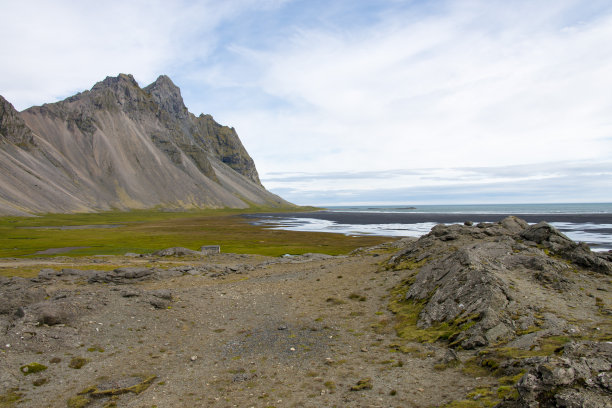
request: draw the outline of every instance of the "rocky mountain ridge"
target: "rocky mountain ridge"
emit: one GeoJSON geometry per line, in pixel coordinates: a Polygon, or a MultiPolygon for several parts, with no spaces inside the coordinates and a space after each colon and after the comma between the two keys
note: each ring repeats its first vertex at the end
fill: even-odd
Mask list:
{"type": "Polygon", "coordinates": [[[261,185],[255,165],[233,128],[220,125],[209,115],[194,116],[185,106],[179,88],[164,74],[147,87],[141,88],[131,75],[120,74],[116,77],[109,77],[93,86],[91,90],[82,92],[59,102],[30,108],[18,113],[9,102],[0,96],[0,215],[22,215],[45,212],[83,212],[161,207],[176,208],[245,208],[252,204],[275,207],[291,205],[269,192],[261,185]]]}

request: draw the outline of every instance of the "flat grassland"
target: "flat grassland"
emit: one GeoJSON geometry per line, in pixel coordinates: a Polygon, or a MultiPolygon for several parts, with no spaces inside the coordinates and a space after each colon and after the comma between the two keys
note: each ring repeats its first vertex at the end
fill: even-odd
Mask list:
{"type": "Polygon", "coordinates": [[[322,253],[332,255],[345,254],[358,247],[370,246],[389,241],[389,237],[376,237],[368,236],[350,237],[339,234],[285,231],[253,225],[241,214],[261,212],[261,209],[239,210],[203,210],[188,212],[165,212],[156,210],[81,214],[50,214],[37,217],[0,217],[0,258],[14,257],[19,258],[60,255],[79,256],[104,255],[122,255],[128,252],[149,253],[168,247],[184,247],[197,250],[203,245],[220,245],[222,252],[279,256],[286,254],[322,253]]]}

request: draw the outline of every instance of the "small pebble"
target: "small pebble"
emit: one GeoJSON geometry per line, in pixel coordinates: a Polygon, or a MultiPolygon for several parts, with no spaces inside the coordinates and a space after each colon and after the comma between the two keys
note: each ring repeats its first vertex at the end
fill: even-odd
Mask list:
{"type": "Polygon", "coordinates": [[[295,351],[296,350],[293,346],[292,348],[291,346],[290,351],[295,351]]]}
{"type": "Polygon", "coordinates": [[[196,355],[192,355],[194,356],[191,356],[190,360],[192,361],[196,361],[198,358],[198,356],[196,355]]]}

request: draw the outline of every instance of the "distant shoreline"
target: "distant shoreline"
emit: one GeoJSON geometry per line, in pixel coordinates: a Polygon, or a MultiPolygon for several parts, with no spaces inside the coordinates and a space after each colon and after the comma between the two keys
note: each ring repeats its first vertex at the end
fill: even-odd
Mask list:
{"type": "MultiPolygon", "coordinates": [[[[430,222],[438,224],[443,223],[459,223],[470,221],[475,223],[484,222],[496,222],[512,215],[531,223],[536,223],[541,221],[554,222],[605,224],[612,224],[612,214],[607,213],[579,214],[487,214],[443,213],[422,213],[404,212],[400,213],[384,212],[341,212],[323,210],[311,212],[256,213],[243,215],[248,218],[277,218],[281,219],[292,218],[310,218],[331,221],[343,224],[363,225],[368,224],[412,224],[430,222]]],[[[611,232],[612,228],[605,228],[611,232]]]]}
{"type": "Polygon", "coordinates": [[[593,250],[602,251],[612,250],[612,213],[543,213],[539,214],[493,213],[484,214],[474,213],[441,213],[387,212],[378,211],[370,212],[332,211],[325,210],[314,212],[300,212],[247,214],[243,216],[252,219],[255,224],[264,225],[274,229],[300,231],[338,233],[352,236],[363,235],[373,235],[393,237],[419,237],[426,234],[437,224],[461,224],[468,222],[475,224],[483,222],[497,222],[511,215],[523,219],[529,223],[534,224],[543,221],[550,223],[576,242],[586,242],[593,250]]]}

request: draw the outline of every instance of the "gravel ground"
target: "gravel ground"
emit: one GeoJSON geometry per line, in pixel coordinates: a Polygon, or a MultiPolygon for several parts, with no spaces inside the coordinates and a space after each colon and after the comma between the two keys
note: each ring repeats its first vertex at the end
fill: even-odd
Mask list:
{"type": "MultiPolygon", "coordinates": [[[[196,268],[182,275],[125,284],[89,283],[75,276],[59,277],[34,284],[45,290],[50,300],[70,304],[74,312],[66,323],[52,326],[34,324],[28,316],[2,320],[0,366],[0,406],[11,406],[9,400],[20,397],[15,407],[161,407],[184,406],[239,407],[417,407],[438,406],[463,397],[471,390],[493,380],[465,375],[458,369],[434,370],[446,350],[435,345],[405,344],[394,334],[392,314],[387,311],[389,290],[403,279],[399,272],[381,272],[380,264],[388,255],[375,250],[344,257],[311,256],[284,258],[224,254],[200,258],[173,258],[170,265],[196,268]],[[33,363],[44,365],[47,369],[25,375],[23,367],[33,363]],[[211,265],[229,272],[211,274],[211,265]],[[406,346],[407,353],[397,352],[397,343],[406,346]]],[[[127,265],[151,261],[120,257],[104,261],[127,265]]],[[[89,259],[63,259],[74,268],[88,266],[89,259]]],[[[168,267],[162,259],[156,265],[168,267]]]]}

